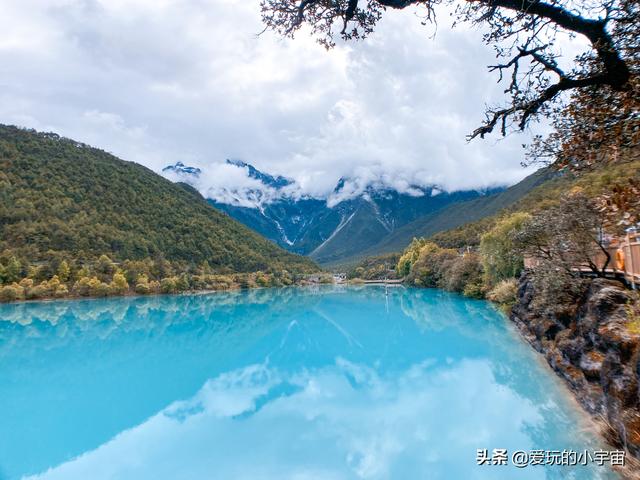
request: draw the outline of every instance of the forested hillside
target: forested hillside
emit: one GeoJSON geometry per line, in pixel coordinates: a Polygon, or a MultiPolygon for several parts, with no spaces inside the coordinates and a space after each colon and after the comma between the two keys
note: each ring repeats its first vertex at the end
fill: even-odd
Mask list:
{"type": "Polygon", "coordinates": [[[72,276],[83,267],[90,267],[104,255],[116,265],[126,261],[146,261],[169,265],[171,274],[194,271],[204,265],[206,270],[215,273],[274,271],[304,272],[317,269],[310,260],[287,252],[212,207],[194,189],[174,184],[140,165],[123,161],[103,151],[48,133],[39,133],[8,126],[0,126],[0,283],[8,283],[30,275],[45,279],[58,271],[60,265],[64,260],[72,276]]]}
{"type": "Polygon", "coordinates": [[[636,151],[625,151],[616,163],[598,167],[578,175],[567,172],[536,188],[517,202],[497,214],[427,238],[414,239],[404,251],[397,264],[398,274],[412,284],[429,287],[438,287],[476,297],[484,297],[510,305],[515,299],[516,280],[523,269],[525,254],[537,260],[536,277],[540,283],[537,287],[537,296],[540,302],[552,305],[571,292],[573,287],[581,284],[580,278],[575,276],[572,269],[578,265],[588,265],[593,275],[604,276],[604,268],[614,266],[611,257],[603,266],[596,263],[594,255],[605,250],[614,235],[624,235],[627,228],[634,228],[640,217],[640,160],[636,151]]]}
{"type": "Polygon", "coordinates": [[[428,237],[437,233],[446,231],[493,215],[509,207],[542,185],[558,176],[556,172],[548,168],[543,168],[530,175],[518,183],[502,191],[460,202],[454,203],[420,218],[401,227],[361,254],[363,256],[386,254],[399,251],[405,247],[416,237],[428,237]]]}

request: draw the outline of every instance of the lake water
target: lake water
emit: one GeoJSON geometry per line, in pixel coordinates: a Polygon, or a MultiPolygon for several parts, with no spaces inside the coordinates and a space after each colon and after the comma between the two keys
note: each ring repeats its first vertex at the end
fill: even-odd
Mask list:
{"type": "Polygon", "coordinates": [[[0,305],[0,326],[0,480],[26,478],[95,480],[104,479],[428,479],[611,478],[605,467],[477,466],[477,449],[533,450],[593,449],[600,447],[557,379],[503,317],[487,303],[439,291],[393,288],[387,296],[383,287],[290,288],[201,295],[48,302],[0,305]]]}

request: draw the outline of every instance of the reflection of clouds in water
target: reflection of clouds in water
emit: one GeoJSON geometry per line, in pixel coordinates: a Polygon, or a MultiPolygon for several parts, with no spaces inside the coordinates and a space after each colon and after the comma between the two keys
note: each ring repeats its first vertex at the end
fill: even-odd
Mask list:
{"type": "Polygon", "coordinates": [[[389,478],[426,478],[463,478],[475,468],[475,449],[484,446],[512,445],[524,449],[533,448],[525,429],[542,421],[537,408],[507,388],[494,388],[495,381],[487,362],[464,360],[453,366],[436,369],[430,360],[414,365],[403,373],[383,378],[373,369],[338,358],[336,365],[286,375],[260,364],[223,374],[207,382],[192,399],[175,403],[138,426],[123,432],[98,448],[35,477],[44,479],[159,478],[389,478]],[[289,383],[296,388],[282,389],[280,385],[289,383]]]}
{"type": "Polygon", "coordinates": [[[0,424],[0,440],[21,432],[0,450],[0,462],[12,479],[58,466],[42,475],[48,478],[342,478],[468,478],[477,447],[584,446],[589,440],[577,432],[574,416],[564,402],[551,374],[540,369],[529,346],[509,334],[503,318],[484,303],[433,290],[393,289],[387,299],[382,288],[319,287],[306,289],[259,290],[202,295],[166,296],[0,306],[0,314],[23,310],[37,320],[28,325],[0,321],[0,358],[6,372],[0,404],[18,422],[0,424]],[[91,436],[82,435],[87,425],[91,425],[91,436]],[[37,439],[30,431],[37,426],[37,439]]]}

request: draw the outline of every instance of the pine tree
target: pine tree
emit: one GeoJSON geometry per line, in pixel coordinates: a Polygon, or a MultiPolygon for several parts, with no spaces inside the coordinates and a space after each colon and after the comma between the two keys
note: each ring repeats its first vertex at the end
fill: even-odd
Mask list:
{"type": "Polygon", "coordinates": [[[17,282],[21,279],[22,275],[21,274],[22,268],[21,263],[14,257],[10,257],[9,261],[4,270],[4,283],[10,283],[17,282]]]}
{"type": "Polygon", "coordinates": [[[62,282],[66,282],[69,280],[70,276],[70,268],[68,264],[64,259],[60,264],[58,268],[57,274],[59,278],[62,282]]]}

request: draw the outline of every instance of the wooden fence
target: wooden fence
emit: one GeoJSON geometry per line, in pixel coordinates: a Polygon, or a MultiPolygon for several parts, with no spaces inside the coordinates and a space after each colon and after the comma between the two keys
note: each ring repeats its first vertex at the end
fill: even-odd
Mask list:
{"type": "MultiPolygon", "coordinates": [[[[608,245],[607,249],[610,259],[605,270],[605,275],[623,279],[634,288],[638,288],[640,284],[640,233],[630,233],[622,237],[612,238],[608,245]]],[[[601,250],[593,254],[592,261],[600,270],[604,267],[606,260],[606,255],[601,250]]],[[[525,257],[525,267],[535,269],[537,262],[535,258],[531,257],[525,257]]],[[[587,264],[575,266],[575,270],[587,274],[592,271],[587,264]]]]}

